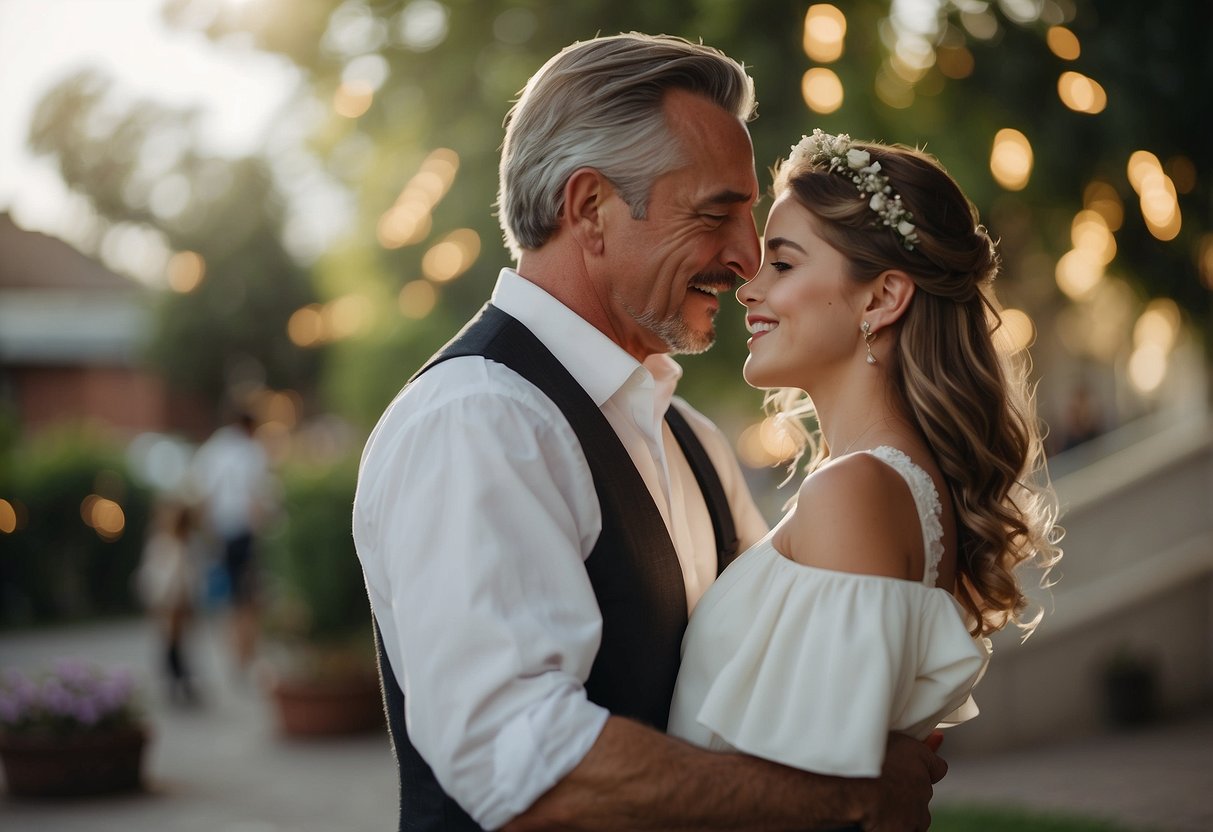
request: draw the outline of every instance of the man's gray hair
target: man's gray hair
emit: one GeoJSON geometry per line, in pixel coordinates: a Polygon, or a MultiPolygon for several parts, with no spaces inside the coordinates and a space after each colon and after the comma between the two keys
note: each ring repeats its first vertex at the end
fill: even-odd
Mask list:
{"type": "Polygon", "coordinates": [[[567,181],[573,172],[584,167],[596,168],[611,182],[637,219],[643,217],[654,180],[682,164],[685,156],[664,117],[663,101],[666,91],[677,89],[701,95],[743,120],[751,120],[756,109],[753,83],[742,65],[715,49],[672,36],[632,33],[574,43],[557,54],[532,76],[506,118],[506,133],[501,157],[497,209],[506,244],[517,260],[523,249],[539,249],[557,229],[567,181]]]}

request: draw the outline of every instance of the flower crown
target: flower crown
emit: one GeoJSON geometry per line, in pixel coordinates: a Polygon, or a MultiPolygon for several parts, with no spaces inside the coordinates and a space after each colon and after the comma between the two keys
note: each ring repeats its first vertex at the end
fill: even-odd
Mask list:
{"type": "Polygon", "coordinates": [[[828,172],[836,172],[851,179],[861,194],[871,194],[868,205],[881,219],[883,225],[890,227],[900,238],[905,249],[913,250],[919,239],[912,221],[913,215],[902,204],[900,195],[895,192],[889,182],[888,176],[882,173],[879,161],[871,162],[869,152],[852,146],[852,140],[848,134],[831,135],[814,128],[812,135],[806,135],[793,147],[787,161],[791,165],[828,163],[828,172]]]}

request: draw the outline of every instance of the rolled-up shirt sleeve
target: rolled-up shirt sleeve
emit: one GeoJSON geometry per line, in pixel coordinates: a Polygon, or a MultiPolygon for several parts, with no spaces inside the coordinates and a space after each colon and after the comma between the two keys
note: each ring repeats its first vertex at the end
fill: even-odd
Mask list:
{"type": "Polygon", "coordinates": [[[460,358],[431,370],[389,408],[364,450],[354,514],[354,536],[384,643],[405,696],[405,716],[410,738],[443,787],[482,826],[495,829],[521,813],[579,763],[601,732],[608,712],[588,701],[583,687],[599,646],[603,622],[583,564],[601,529],[600,509],[584,456],[567,421],[544,396],[509,372],[478,358],[460,358]]]}

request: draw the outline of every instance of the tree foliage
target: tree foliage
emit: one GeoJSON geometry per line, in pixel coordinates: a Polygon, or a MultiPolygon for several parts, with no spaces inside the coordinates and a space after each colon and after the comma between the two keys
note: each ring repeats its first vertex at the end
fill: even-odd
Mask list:
{"type": "Polygon", "coordinates": [[[197,252],[205,261],[205,276],[189,293],[161,292],[148,355],[175,387],[199,394],[216,406],[235,383],[253,381],[280,387],[311,388],[319,356],[298,349],[288,340],[286,324],[291,313],[314,298],[306,270],[291,259],[281,244],[282,206],[265,160],[257,157],[230,159],[201,154],[193,144],[196,113],[146,101],[124,99],[109,78],[99,71],[85,70],[62,81],[40,103],[30,130],[30,148],[53,157],[67,186],[86,197],[101,219],[102,234],[133,225],[159,230],[171,250],[197,252]]]}
{"type": "MultiPolygon", "coordinates": [[[[325,299],[353,292],[372,300],[374,326],[328,350],[324,384],[329,405],[368,423],[413,369],[485,299],[500,266],[508,264],[493,213],[502,118],[527,77],[555,52],[574,40],[628,30],[672,33],[718,46],[750,67],[761,103],[752,131],[760,175],[811,127],[927,147],[940,158],[972,197],[995,236],[1001,238],[1005,267],[1003,293],[1045,323],[1067,302],[1053,281],[1053,265],[1070,246],[1070,224],[1095,178],[1111,184],[1126,208],[1112,269],[1142,297],[1171,296],[1198,326],[1208,317],[1210,274],[1202,284],[1199,262],[1213,259],[1210,118],[1205,87],[1213,76],[1213,7],[1201,0],[1149,5],[1130,0],[927,0],[917,3],[865,0],[838,3],[848,20],[844,53],[828,65],[846,89],[841,109],[824,116],[807,109],[801,94],[801,76],[813,65],[802,46],[807,0],[737,3],[726,0],[568,0],[264,0],[240,5],[208,0],[165,0],[164,17],[171,25],[201,31],[216,41],[237,37],[294,61],[307,78],[303,97],[326,112],[306,142],[331,176],[356,195],[357,214],[347,237],[324,253],[311,268],[314,286],[325,299]],[[408,245],[385,247],[376,237],[380,220],[434,148],[450,148],[460,157],[457,179],[432,212],[430,232],[408,245]],[[1164,243],[1148,233],[1126,174],[1127,158],[1142,148],[1196,173],[1178,195],[1184,223],[1177,238],[1164,243]],[[481,241],[481,255],[459,279],[435,285],[439,305],[421,321],[399,315],[395,299],[403,286],[422,277],[425,251],[454,229],[472,229],[481,241]],[[1036,167],[1026,189],[1009,193],[995,182],[988,163],[995,134],[1004,127],[1019,130],[1032,142],[1036,167]],[[1083,73],[1105,88],[1109,106],[1097,115],[1073,112],[1058,100],[1058,76],[1067,70],[1083,73]],[[900,37],[907,30],[929,44],[930,58],[915,81],[895,80],[900,37]],[[1049,48],[1045,36],[1053,25],[1065,25],[1081,42],[1081,55],[1066,61],[1049,48]],[[370,103],[364,112],[341,115],[333,105],[344,86],[363,84],[370,103]],[[957,72],[944,66],[944,53],[970,61],[971,71],[957,72]]],[[[254,353],[268,365],[300,370],[301,360],[281,340],[282,315],[303,300],[281,248],[269,239],[279,216],[263,163],[250,159],[229,173],[240,187],[191,211],[192,230],[146,214],[136,189],[137,147],[156,131],[188,125],[189,116],[144,107],[108,130],[106,141],[60,146],[58,154],[67,181],[87,193],[104,215],[154,221],[179,245],[206,250],[214,273],[230,274],[233,285],[205,299],[211,316],[166,316],[164,344],[198,342],[208,326],[232,324],[221,338],[225,350],[254,353]],[[262,288],[272,287],[280,306],[258,309],[262,288]]],[[[716,349],[689,360],[685,389],[693,399],[755,402],[737,373],[745,354],[741,317],[725,306],[716,349]]],[[[70,109],[47,102],[47,134],[89,135],[83,127],[63,124],[70,109]]],[[[185,175],[202,191],[214,161],[184,155],[185,175]]],[[[97,93],[85,84],[72,93],[86,105],[97,93]]],[[[202,373],[204,368],[181,366],[178,374],[202,373]]]]}

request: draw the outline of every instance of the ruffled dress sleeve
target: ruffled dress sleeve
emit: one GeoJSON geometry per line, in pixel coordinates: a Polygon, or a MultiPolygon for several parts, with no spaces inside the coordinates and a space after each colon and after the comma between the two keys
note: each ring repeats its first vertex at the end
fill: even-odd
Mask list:
{"type": "Polygon", "coordinates": [[[731,567],[696,610],[684,640],[684,657],[671,715],[670,732],[710,748],[735,749],[801,769],[843,776],[878,777],[890,729],[923,739],[946,718],[963,719],[976,715],[968,695],[989,660],[988,641],[975,641],[967,631],[959,605],[948,592],[915,582],[808,567],[785,559],[766,540],[731,567]]]}

